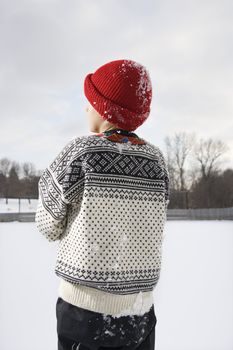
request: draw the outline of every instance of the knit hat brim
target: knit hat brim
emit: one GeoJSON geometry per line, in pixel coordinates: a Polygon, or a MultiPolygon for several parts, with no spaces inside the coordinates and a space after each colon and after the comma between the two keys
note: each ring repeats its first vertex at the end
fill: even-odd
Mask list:
{"type": "Polygon", "coordinates": [[[150,109],[145,113],[139,114],[135,112],[124,107],[120,106],[116,104],[112,101],[102,95],[98,90],[93,83],[91,78],[94,73],[90,73],[85,77],[84,84],[84,92],[86,97],[90,103],[101,116],[103,119],[107,120],[118,127],[129,131],[133,131],[143,124],[148,117],[150,113],[150,109]]]}

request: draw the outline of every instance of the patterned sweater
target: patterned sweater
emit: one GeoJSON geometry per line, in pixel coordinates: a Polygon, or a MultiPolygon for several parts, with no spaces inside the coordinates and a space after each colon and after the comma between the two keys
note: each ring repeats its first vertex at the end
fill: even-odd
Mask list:
{"type": "Polygon", "coordinates": [[[43,172],[38,184],[39,196],[35,220],[37,228],[49,242],[58,241],[57,259],[55,266],[55,273],[61,280],[59,295],[68,302],[95,311],[116,315],[117,313],[134,314],[139,300],[142,312],[148,311],[153,302],[153,291],[158,281],[161,269],[163,233],[169,199],[169,179],[167,166],[161,150],[156,146],[141,138],[144,142],[136,143],[130,138],[120,142],[103,134],[94,134],[77,137],[68,142],[55,159],[43,172]]]}

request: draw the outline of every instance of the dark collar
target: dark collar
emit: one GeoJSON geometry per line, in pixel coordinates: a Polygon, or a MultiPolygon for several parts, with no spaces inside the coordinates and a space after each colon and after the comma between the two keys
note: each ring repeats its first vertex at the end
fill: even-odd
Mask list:
{"type": "Polygon", "coordinates": [[[101,133],[107,136],[111,135],[115,133],[122,135],[135,137],[139,137],[136,134],[130,131],[119,128],[114,129],[108,130],[107,130],[101,133]]]}
{"type": "Polygon", "coordinates": [[[117,128],[115,129],[107,130],[101,133],[95,135],[102,137],[100,136],[102,136],[113,142],[118,142],[122,143],[130,141],[133,144],[144,144],[146,143],[144,139],[141,138],[136,134],[130,131],[119,128],[117,128]]]}

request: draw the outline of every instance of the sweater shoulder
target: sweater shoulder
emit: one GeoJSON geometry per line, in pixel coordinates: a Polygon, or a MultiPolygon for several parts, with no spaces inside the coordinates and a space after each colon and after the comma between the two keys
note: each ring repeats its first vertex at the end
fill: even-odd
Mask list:
{"type": "Polygon", "coordinates": [[[101,143],[101,141],[100,137],[94,134],[92,135],[93,134],[89,135],[89,134],[87,135],[83,135],[75,137],[69,142],[71,142],[76,143],[74,144],[79,145],[80,149],[81,147],[85,148],[94,144],[101,143]]]}
{"type": "Polygon", "coordinates": [[[145,139],[144,140],[146,143],[148,148],[153,152],[156,157],[157,158],[161,160],[162,162],[164,159],[164,154],[160,147],[157,145],[145,139]]]}
{"type": "Polygon", "coordinates": [[[145,139],[141,137],[146,143],[142,145],[137,145],[129,143],[125,144],[109,141],[108,139],[101,137],[96,134],[87,134],[89,135],[84,135],[73,138],[68,144],[72,146],[73,152],[73,157],[77,159],[77,157],[81,156],[87,152],[89,153],[94,152],[97,148],[99,152],[102,149],[108,151],[118,151],[122,152],[122,147],[127,151],[139,154],[143,156],[149,157],[153,159],[160,164],[163,168],[166,167],[166,163],[164,155],[160,147],[145,139]]]}

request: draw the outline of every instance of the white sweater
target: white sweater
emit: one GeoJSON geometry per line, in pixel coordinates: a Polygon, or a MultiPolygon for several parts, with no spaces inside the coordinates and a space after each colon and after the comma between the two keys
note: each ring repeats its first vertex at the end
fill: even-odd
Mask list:
{"type": "Polygon", "coordinates": [[[38,183],[39,197],[38,206],[35,219],[38,230],[51,242],[59,241],[55,272],[61,279],[59,287],[59,296],[72,304],[95,311],[114,315],[125,314],[133,314],[148,311],[153,302],[153,291],[158,281],[161,269],[163,233],[166,216],[166,211],[169,200],[169,178],[166,164],[161,149],[145,140],[145,144],[140,144],[112,142],[107,138],[94,134],[74,138],[65,146],[55,159],[44,171],[38,183]],[[137,304],[140,310],[134,309],[137,304]]]}

